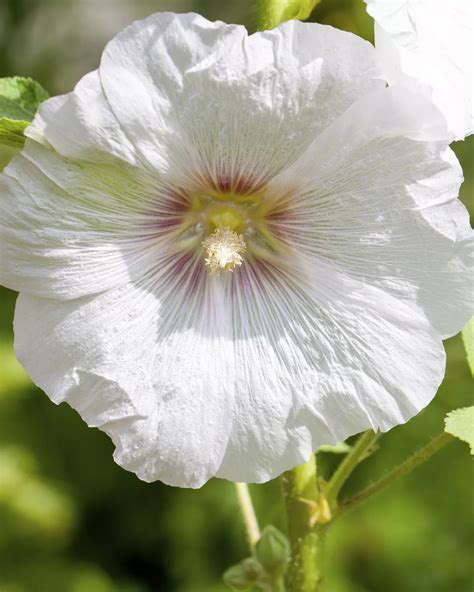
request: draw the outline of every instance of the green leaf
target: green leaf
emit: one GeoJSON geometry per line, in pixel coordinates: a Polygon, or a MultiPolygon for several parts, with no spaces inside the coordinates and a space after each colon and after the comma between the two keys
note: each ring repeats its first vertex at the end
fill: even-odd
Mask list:
{"type": "Polygon", "coordinates": [[[324,445],[319,448],[317,452],[326,452],[336,454],[345,454],[350,451],[352,447],[348,444],[344,442],[339,442],[334,445],[324,445]]]}
{"type": "Polygon", "coordinates": [[[467,356],[467,360],[472,374],[474,377],[474,315],[467,324],[462,331],[462,336],[467,356]]]}
{"type": "Polygon", "coordinates": [[[271,29],[288,20],[305,20],[310,16],[314,8],[319,4],[320,0],[257,0],[257,9],[259,20],[259,29],[263,30],[267,29],[271,29]]]}
{"type": "Polygon", "coordinates": [[[448,414],[445,419],[445,431],[459,439],[469,444],[471,450],[471,454],[474,454],[474,406],[454,410],[448,414]]]}
{"type": "Polygon", "coordinates": [[[13,120],[32,121],[33,118],[40,103],[48,98],[48,94],[39,83],[29,78],[12,77],[10,78],[0,78],[0,117],[8,118],[13,120]]]}
{"type": "Polygon", "coordinates": [[[29,125],[29,122],[9,119],[10,118],[0,117],[0,143],[13,148],[21,148],[25,141],[25,137],[23,134],[24,129],[29,125]]]}
{"type": "Polygon", "coordinates": [[[40,84],[29,78],[12,77],[10,78],[0,78],[0,142],[14,148],[21,148],[25,140],[23,132],[32,120],[40,103],[48,98],[48,93],[44,90],[40,84]]]}

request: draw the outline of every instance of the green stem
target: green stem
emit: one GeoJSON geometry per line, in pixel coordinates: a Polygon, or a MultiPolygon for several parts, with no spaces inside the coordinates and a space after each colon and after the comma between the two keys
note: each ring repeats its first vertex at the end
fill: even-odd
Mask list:
{"type": "Polygon", "coordinates": [[[324,536],[326,531],[326,526],[322,525],[311,526],[308,505],[300,500],[304,499],[317,501],[318,497],[316,456],[314,454],[308,462],[284,473],[282,481],[288,524],[288,532],[291,549],[291,561],[286,575],[287,587],[288,592],[320,592],[322,583],[322,563],[324,536]]]}
{"type": "Polygon", "coordinates": [[[234,484],[236,491],[237,499],[239,504],[245,527],[251,551],[254,552],[256,544],[260,538],[260,529],[249,491],[248,485],[245,483],[235,482],[234,484]]]}
{"type": "Polygon", "coordinates": [[[337,499],[341,489],[344,484],[356,467],[364,458],[371,446],[373,446],[380,435],[370,430],[365,432],[360,436],[351,450],[345,457],[336,470],[330,480],[325,490],[325,496],[331,508],[337,507],[337,499]]]}
{"type": "Polygon", "coordinates": [[[338,516],[374,495],[382,491],[394,482],[408,474],[421,464],[429,459],[443,447],[455,438],[449,434],[444,432],[432,439],[429,443],[409,457],[397,467],[375,482],[351,498],[342,503],[337,514],[338,516]]]}

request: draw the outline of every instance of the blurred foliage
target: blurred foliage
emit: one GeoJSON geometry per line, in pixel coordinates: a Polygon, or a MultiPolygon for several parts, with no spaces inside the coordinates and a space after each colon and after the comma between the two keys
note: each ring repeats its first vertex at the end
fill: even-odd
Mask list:
{"type": "MultiPolygon", "coordinates": [[[[16,295],[4,289],[0,296],[0,592],[224,592],[220,574],[249,554],[230,483],[216,479],[197,491],[173,489],[160,484],[146,484],[112,463],[112,445],[105,434],[87,428],[76,413],[64,405],[56,407],[31,383],[13,356],[11,323],[16,295]]],[[[329,536],[327,559],[327,592],[473,592],[472,564],[474,533],[472,498],[473,473],[467,445],[456,441],[411,476],[337,522],[329,536]]],[[[36,78],[52,94],[67,92],[83,74],[96,67],[104,44],[127,23],[157,10],[197,11],[211,18],[255,26],[255,13],[251,0],[223,3],[219,0],[2,0],[0,7],[0,76],[22,75],[36,78]]],[[[446,412],[472,403],[472,384],[460,337],[447,340],[448,363],[446,377],[432,405],[406,425],[396,428],[382,438],[379,451],[362,464],[346,488],[348,495],[399,461],[431,435],[441,430],[446,412]]],[[[312,19],[372,38],[372,27],[361,0],[323,0],[313,13],[312,19]]],[[[278,481],[251,488],[262,523],[285,529],[278,481]]],[[[454,146],[465,170],[462,200],[472,206],[474,183],[473,140],[454,146]]],[[[324,454],[324,471],[329,472],[341,458],[338,454],[324,454]]],[[[0,167],[14,154],[5,148],[0,154],[0,167]]]]}

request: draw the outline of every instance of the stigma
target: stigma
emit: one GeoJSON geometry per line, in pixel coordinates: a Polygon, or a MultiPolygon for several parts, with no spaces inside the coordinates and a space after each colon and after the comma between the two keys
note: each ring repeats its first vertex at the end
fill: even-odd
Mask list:
{"type": "Polygon", "coordinates": [[[201,243],[206,252],[205,263],[209,269],[210,274],[218,274],[222,271],[232,271],[243,262],[242,254],[246,251],[246,244],[242,235],[238,234],[227,226],[220,226],[201,243]]]}

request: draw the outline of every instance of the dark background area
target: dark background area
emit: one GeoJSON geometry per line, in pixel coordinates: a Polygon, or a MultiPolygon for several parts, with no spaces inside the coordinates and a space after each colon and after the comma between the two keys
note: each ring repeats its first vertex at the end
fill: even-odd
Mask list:
{"type": "MultiPolygon", "coordinates": [[[[145,484],[115,465],[112,459],[113,446],[105,434],[87,428],[75,412],[65,405],[55,407],[44,394],[33,386],[14,358],[11,331],[15,294],[6,290],[1,291],[0,360],[0,592],[225,592],[220,576],[227,567],[249,554],[231,483],[214,479],[199,491],[170,488],[159,483],[145,484]]],[[[473,472],[468,447],[456,441],[395,487],[338,521],[330,535],[327,558],[327,592],[473,592],[472,568],[474,525],[472,501],[473,472]]],[[[69,91],[83,74],[97,67],[104,44],[127,23],[159,10],[200,12],[208,18],[246,24],[251,30],[256,23],[253,2],[245,0],[226,3],[216,0],[0,0],[0,76],[19,75],[37,78],[52,95],[69,91]]],[[[356,490],[442,429],[443,417],[450,410],[472,402],[472,384],[459,336],[447,341],[448,363],[445,381],[432,404],[408,424],[396,428],[382,438],[379,451],[361,465],[346,491],[356,490]]],[[[361,0],[323,0],[311,18],[371,38],[372,25],[361,0]]],[[[273,523],[284,529],[279,483],[275,482],[251,487],[262,524],[273,523]]],[[[474,187],[473,138],[454,147],[466,171],[461,199],[468,205],[474,187]]],[[[12,152],[0,151],[0,164],[5,164],[12,152]]],[[[337,458],[327,454],[325,460],[328,470],[337,458]]]]}

